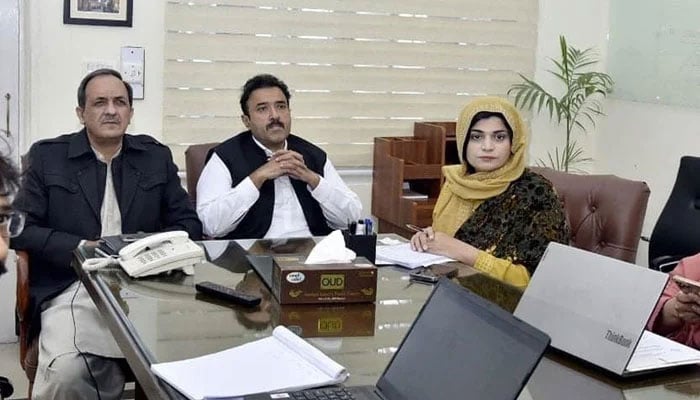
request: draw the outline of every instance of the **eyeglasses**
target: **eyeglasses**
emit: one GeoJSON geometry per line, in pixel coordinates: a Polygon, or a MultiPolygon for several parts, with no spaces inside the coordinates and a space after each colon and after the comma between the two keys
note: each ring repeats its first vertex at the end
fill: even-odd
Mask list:
{"type": "Polygon", "coordinates": [[[24,212],[14,211],[4,213],[0,212],[0,233],[4,236],[15,237],[22,233],[24,226],[25,220],[25,216],[24,212]]]}

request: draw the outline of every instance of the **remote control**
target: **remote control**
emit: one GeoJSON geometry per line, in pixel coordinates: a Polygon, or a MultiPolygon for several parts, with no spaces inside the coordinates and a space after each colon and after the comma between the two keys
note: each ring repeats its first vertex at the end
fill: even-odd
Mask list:
{"type": "Polygon", "coordinates": [[[232,288],[221,285],[208,281],[205,281],[195,284],[196,290],[203,293],[216,298],[251,307],[259,305],[261,301],[261,297],[238,291],[232,288]]]}

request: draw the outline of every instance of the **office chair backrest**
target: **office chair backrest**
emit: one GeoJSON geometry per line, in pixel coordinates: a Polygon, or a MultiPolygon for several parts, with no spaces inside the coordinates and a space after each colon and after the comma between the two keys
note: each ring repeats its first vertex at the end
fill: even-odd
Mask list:
{"type": "Polygon", "coordinates": [[[563,203],[571,234],[570,242],[572,246],[625,261],[635,263],[636,255],[650,191],[646,183],[625,179],[612,175],[583,175],[561,172],[548,168],[530,167],[531,170],[540,174],[551,181],[559,197],[563,203]]]}
{"type": "Polygon", "coordinates": [[[211,142],[213,143],[196,144],[188,147],[185,152],[186,176],[188,196],[193,207],[196,207],[196,188],[199,177],[203,169],[208,152],[214,147],[220,143],[216,142],[211,142]]]}
{"type": "Polygon", "coordinates": [[[681,158],[676,180],[670,195],[653,229],[649,243],[649,267],[656,269],[665,261],[677,260],[700,252],[700,157],[685,156],[681,158]]]}

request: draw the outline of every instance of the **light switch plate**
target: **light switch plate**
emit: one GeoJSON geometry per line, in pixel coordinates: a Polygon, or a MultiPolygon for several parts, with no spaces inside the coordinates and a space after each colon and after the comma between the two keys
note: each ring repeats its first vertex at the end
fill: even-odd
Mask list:
{"type": "Polygon", "coordinates": [[[141,47],[126,46],[121,48],[121,72],[123,79],[131,85],[133,89],[133,95],[134,99],[144,99],[145,73],[145,49],[141,47]]]}
{"type": "Polygon", "coordinates": [[[109,61],[105,60],[84,59],[82,65],[83,63],[83,68],[84,74],[88,74],[96,70],[106,68],[116,70],[116,60],[109,61]]]}

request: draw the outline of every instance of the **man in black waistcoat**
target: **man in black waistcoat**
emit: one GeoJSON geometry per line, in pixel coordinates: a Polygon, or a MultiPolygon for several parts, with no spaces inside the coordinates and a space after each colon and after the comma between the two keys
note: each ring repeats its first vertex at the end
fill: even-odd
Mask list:
{"type": "Polygon", "coordinates": [[[207,161],[197,185],[197,212],[203,224],[204,234],[217,239],[301,237],[329,234],[333,229],[345,228],[349,221],[357,220],[361,215],[362,206],[358,196],[346,186],[322,149],[291,133],[290,93],[285,83],[270,74],[256,75],[245,83],[240,100],[243,122],[248,130],[236,135],[217,146],[208,154],[207,161]]]}

